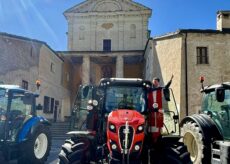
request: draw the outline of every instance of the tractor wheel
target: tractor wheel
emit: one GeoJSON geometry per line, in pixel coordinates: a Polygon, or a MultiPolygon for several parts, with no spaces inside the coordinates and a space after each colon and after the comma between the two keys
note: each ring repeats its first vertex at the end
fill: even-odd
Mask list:
{"type": "Polygon", "coordinates": [[[46,161],[50,151],[51,147],[51,133],[48,127],[46,126],[41,126],[37,129],[36,129],[35,133],[31,135],[29,139],[26,143],[22,145],[21,149],[23,153],[21,158],[18,161],[19,164],[32,164],[30,163],[37,164],[44,164],[45,160],[46,161]]]}
{"type": "Polygon", "coordinates": [[[186,123],[182,125],[181,132],[182,137],[183,135],[183,141],[184,143],[187,147],[190,154],[191,159],[194,164],[201,164],[204,157],[204,147],[203,136],[199,127],[196,123],[188,122],[186,122],[186,123]]]}
{"type": "Polygon", "coordinates": [[[163,162],[162,163],[179,164],[192,164],[192,161],[191,161],[189,152],[187,151],[187,147],[182,143],[179,142],[171,145],[166,146],[164,153],[165,153],[165,158],[163,158],[163,162]]]}
{"type": "Polygon", "coordinates": [[[89,140],[84,139],[80,140],[74,141],[70,139],[65,141],[64,145],[62,145],[62,149],[58,156],[59,156],[59,164],[85,164],[90,162],[90,153],[89,148],[90,150],[90,144],[89,140]]]}
{"type": "Polygon", "coordinates": [[[191,162],[189,151],[188,153],[187,148],[182,142],[177,142],[175,143],[170,143],[162,145],[162,147],[158,150],[151,151],[150,156],[150,163],[153,164],[164,164],[168,163],[173,164],[192,164],[192,160],[191,162]]]}

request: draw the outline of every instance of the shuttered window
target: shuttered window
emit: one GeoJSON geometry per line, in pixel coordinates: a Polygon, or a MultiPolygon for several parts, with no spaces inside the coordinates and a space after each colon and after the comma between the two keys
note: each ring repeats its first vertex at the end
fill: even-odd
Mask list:
{"type": "Polygon", "coordinates": [[[206,47],[197,47],[197,64],[209,64],[208,59],[208,48],[206,47]]]}
{"type": "Polygon", "coordinates": [[[103,40],[103,51],[111,51],[111,40],[110,39],[107,39],[103,40]]]}

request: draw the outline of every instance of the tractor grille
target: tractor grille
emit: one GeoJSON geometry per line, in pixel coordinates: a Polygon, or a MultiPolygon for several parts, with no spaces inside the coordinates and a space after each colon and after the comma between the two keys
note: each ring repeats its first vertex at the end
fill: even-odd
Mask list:
{"type": "MultiPolygon", "coordinates": [[[[125,135],[124,130],[125,132],[125,126],[121,126],[123,127],[120,127],[119,132],[119,137],[122,149],[125,149],[125,135]]],[[[129,131],[128,136],[128,140],[127,149],[130,149],[132,143],[134,131],[132,127],[130,126],[128,126],[129,131]]]]}

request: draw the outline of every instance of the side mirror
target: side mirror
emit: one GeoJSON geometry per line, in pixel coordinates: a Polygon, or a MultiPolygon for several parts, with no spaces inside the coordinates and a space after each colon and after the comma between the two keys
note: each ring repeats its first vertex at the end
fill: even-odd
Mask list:
{"type": "Polygon", "coordinates": [[[43,105],[39,104],[36,106],[36,110],[42,110],[42,106],[43,105]]]}
{"type": "Polygon", "coordinates": [[[85,99],[88,95],[89,91],[89,86],[85,86],[84,88],[83,86],[83,96],[85,99]]]}
{"type": "Polygon", "coordinates": [[[170,92],[169,88],[164,88],[163,91],[164,97],[166,101],[170,101],[170,92]]]}
{"type": "Polygon", "coordinates": [[[33,95],[32,95],[29,93],[25,93],[25,95],[21,97],[22,100],[24,104],[32,104],[34,98],[33,95]]]}
{"type": "Polygon", "coordinates": [[[223,102],[225,98],[225,89],[221,87],[218,88],[217,87],[215,91],[216,99],[218,102],[223,102]]]}

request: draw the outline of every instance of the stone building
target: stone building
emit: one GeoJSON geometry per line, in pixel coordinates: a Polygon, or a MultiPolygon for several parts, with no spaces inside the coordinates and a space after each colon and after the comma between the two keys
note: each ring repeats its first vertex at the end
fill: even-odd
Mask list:
{"type": "Polygon", "coordinates": [[[70,93],[68,90],[68,86],[64,84],[65,78],[61,75],[67,71],[67,70],[63,68],[63,64],[65,60],[62,58],[54,51],[44,42],[23,37],[4,33],[0,33],[0,79],[1,83],[18,85],[26,89],[36,92],[36,87],[35,83],[38,78],[41,81],[40,94],[39,98],[37,100],[37,104],[41,104],[43,107],[43,109],[37,113],[43,115],[49,119],[54,119],[55,116],[57,120],[64,120],[64,116],[69,115],[69,113],[65,113],[66,109],[70,109],[70,93]]]}
{"type": "Polygon", "coordinates": [[[71,106],[75,97],[77,89],[80,84],[98,84],[99,80],[104,77],[113,77],[142,78],[150,80],[155,76],[159,76],[163,85],[169,80],[172,74],[175,76],[171,88],[173,88],[178,108],[182,117],[199,111],[201,98],[199,77],[202,75],[206,78],[205,84],[209,85],[213,83],[225,81],[230,81],[230,68],[226,67],[230,59],[230,11],[221,11],[217,13],[217,30],[192,30],[194,29],[181,30],[154,38],[149,38],[148,21],[151,14],[151,9],[131,0],[87,0],[63,12],[68,24],[68,50],[56,52],[51,49],[46,43],[39,41],[4,33],[0,33],[0,81],[7,83],[18,84],[35,92],[34,82],[38,79],[42,81],[41,91],[41,95],[37,103],[43,104],[43,111],[38,111],[48,118],[53,119],[55,115],[54,109],[56,108],[58,120],[64,120],[65,116],[70,116],[71,106]]]}
{"type": "Polygon", "coordinates": [[[144,78],[151,80],[152,76],[159,76],[163,82],[162,84],[167,83],[173,73],[174,75],[174,79],[172,85],[177,102],[177,105],[180,110],[181,117],[195,113],[199,111],[201,103],[201,98],[202,94],[200,93],[201,85],[199,81],[200,76],[205,76],[205,85],[210,85],[216,83],[220,83],[224,81],[230,81],[230,68],[227,66],[230,60],[230,11],[219,11],[217,14],[217,30],[192,30],[194,29],[181,30],[158,37],[150,39],[147,44],[145,52],[145,68],[144,70],[145,74],[144,78]]]}
{"type": "MultiPolygon", "coordinates": [[[[149,34],[148,25],[148,20],[151,15],[151,9],[130,0],[88,0],[65,11],[64,14],[68,23],[68,51],[58,52],[60,54],[71,61],[74,66],[73,77],[73,83],[77,86],[82,83],[85,84],[97,84],[102,77],[142,77],[143,61],[143,56],[144,48],[148,39],[149,34]],[[79,76],[79,71],[80,69],[81,76],[79,76]]],[[[76,88],[73,89],[75,92],[76,88]]]]}

